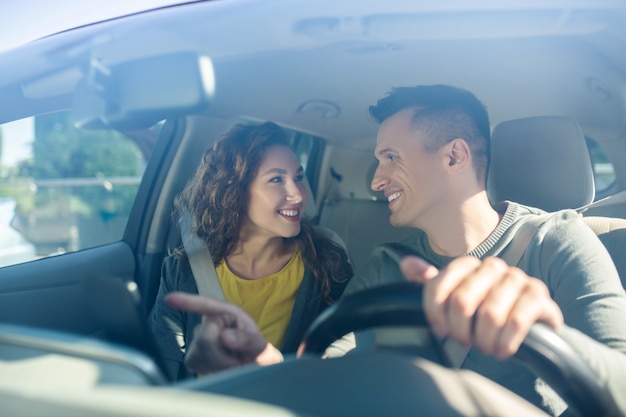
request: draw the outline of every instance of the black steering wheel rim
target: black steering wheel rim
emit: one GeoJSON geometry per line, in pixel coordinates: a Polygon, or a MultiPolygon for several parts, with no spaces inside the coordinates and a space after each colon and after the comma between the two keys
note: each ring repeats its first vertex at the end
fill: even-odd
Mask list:
{"type": "MultiPolygon", "coordinates": [[[[422,307],[422,285],[407,282],[387,285],[365,290],[345,297],[323,312],[312,324],[305,335],[298,351],[299,356],[308,353],[321,355],[333,342],[348,333],[380,326],[428,326],[422,307]]],[[[561,337],[545,325],[537,323],[532,328],[515,356],[523,364],[552,387],[566,402],[574,413],[579,416],[598,415],[619,415],[617,406],[607,387],[594,372],[561,337]]]]}

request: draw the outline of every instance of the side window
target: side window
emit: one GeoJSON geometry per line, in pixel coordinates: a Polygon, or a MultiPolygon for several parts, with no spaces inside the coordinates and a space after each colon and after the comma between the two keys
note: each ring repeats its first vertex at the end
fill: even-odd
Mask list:
{"type": "Polygon", "coordinates": [[[605,197],[611,193],[611,189],[616,182],[616,178],[613,166],[598,143],[587,137],[587,144],[591,157],[591,161],[594,174],[594,179],[596,194],[596,200],[605,197]]]}
{"type": "Polygon", "coordinates": [[[0,125],[0,267],[39,258],[84,249],[120,240],[123,236],[127,221],[146,162],[158,133],[159,125],[147,131],[120,132],[111,130],[82,130],[74,127],[69,111],[32,117],[0,125]]]}

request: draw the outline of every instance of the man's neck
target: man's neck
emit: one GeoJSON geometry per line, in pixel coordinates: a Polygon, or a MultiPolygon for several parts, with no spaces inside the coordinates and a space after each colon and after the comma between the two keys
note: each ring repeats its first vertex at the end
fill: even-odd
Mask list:
{"type": "Polygon", "coordinates": [[[478,247],[496,228],[501,218],[500,214],[494,210],[489,201],[486,192],[482,191],[467,198],[461,203],[451,204],[434,214],[438,218],[429,220],[428,226],[421,228],[426,232],[430,247],[437,253],[444,256],[455,257],[463,255],[478,247]]]}

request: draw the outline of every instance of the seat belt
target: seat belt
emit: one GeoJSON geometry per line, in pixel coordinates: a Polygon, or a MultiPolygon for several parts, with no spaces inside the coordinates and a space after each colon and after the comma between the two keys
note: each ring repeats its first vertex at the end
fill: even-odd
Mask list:
{"type": "MultiPolygon", "coordinates": [[[[225,299],[210,253],[205,243],[196,234],[191,232],[192,228],[192,222],[191,217],[188,213],[184,213],[179,222],[179,228],[184,248],[187,255],[199,295],[202,295],[221,300],[225,299]]],[[[316,231],[342,248],[348,253],[346,245],[338,234],[330,229],[327,229],[320,226],[313,226],[316,231]]]]}
{"type": "MultiPolygon", "coordinates": [[[[528,247],[532,238],[538,230],[539,226],[547,220],[552,213],[546,213],[540,215],[534,216],[522,225],[511,242],[510,246],[505,255],[501,257],[509,266],[517,266],[528,247]]],[[[460,368],[468,355],[470,348],[462,345],[453,339],[445,337],[442,342],[442,348],[451,365],[456,368],[460,368]]]]}
{"type": "Polygon", "coordinates": [[[553,213],[547,213],[543,214],[537,215],[526,221],[520,228],[511,242],[510,247],[505,256],[500,257],[510,266],[517,266],[517,265],[526,251],[529,245],[531,240],[537,231],[540,225],[544,223],[553,213]]]}
{"type": "Polygon", "coordinates": [[[179,228],[184,248],[188,258],[189,262],[199,295],[206,296],[220,300],[225,300],[224,294],[220,285],[212,258],[205,242],[200,239],[197,234],[192,233],[192,226],[193,222],[190,214],[184,211],[179,222],[179,228]]]}
{"type": "Polygon", "coordinates": [[[603,207],[616,204],[621,204],[626,203],[626,190],[617,193],[591,203],[580,207],[575,210],[580,214],[584,213],[586,211],[591,208],[603,207]]]}

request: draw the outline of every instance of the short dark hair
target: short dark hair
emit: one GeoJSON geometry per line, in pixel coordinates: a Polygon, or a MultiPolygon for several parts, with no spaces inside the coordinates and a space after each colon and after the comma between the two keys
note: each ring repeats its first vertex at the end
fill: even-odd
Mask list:
{"type": "Polygon", "coordinates": [[[434,152],[456,138],[461,138],[467,142],[473,157],[473,167],[479,180],[485,182],[490,158],[490,126],[488,114],[486,108],[473,93],[463,89],[446,85],[421,85],[412,87],[395,87],[384,97],[378,100],[376,104],[369,107],[370,114],[379,123],[383,123],[386,119],[403,110],[414,107],[413,124],[428,139],[423,145],[426,150],[434,152]]]}

